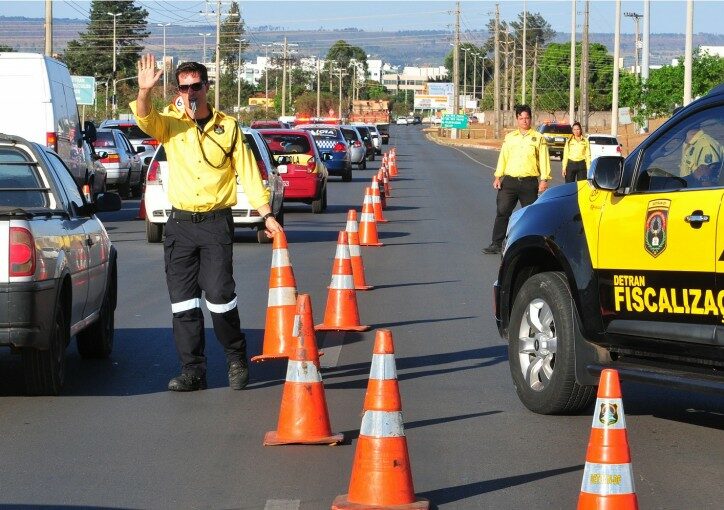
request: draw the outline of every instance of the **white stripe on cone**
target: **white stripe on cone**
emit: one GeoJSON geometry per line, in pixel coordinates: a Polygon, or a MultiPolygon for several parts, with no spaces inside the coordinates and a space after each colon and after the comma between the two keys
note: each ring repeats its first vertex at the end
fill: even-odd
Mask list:
{"type": "Polygon", "coordinates": [[[330,289],[343,290],[347,290],[354,289],[353,275],[332,275],[330,289]]]}
{"type": "Polygon", "coordinates": [[[270,288],[268,298],[268,307],[275,306],[280,306],[295,305],[297,298],[297,290],[293,287],[278,287],[274,288],[270,288]]]}
{"type": "Polygon", "coordinates": [[[293,360],[289,360],[287,369],[286,380],[288,382],[303,383],[318,383],[322,380],[314,362],[293,360]]]}
{"type": "Polygon", "coordinates": [[[369,379],[386,380],[397,379],[394,354],[373,354],[369,379]]]}
{"type": "Polygon", "coordinates": [[[404,437],[404,429],[402,413],[398,411],[368,411],[364,413],[361,424],[360,431],[360,436],[364,436],[381,438],[388,437],[404,437]]]}
{"type": "Polygon", "coordinates": [[[583,477],[581,488],[581,492],[603,496],[612,495],[630,494],[635,492],[632,471],[630,463],[622,464],[602,464],[586,462],[583,477]]]}
{"type": "Polygon", "coordinates": [[[274,268],[291,266],[288,251],[287,249],[274,249],[272,252],[272,256],[271,267],[274,268]]]}

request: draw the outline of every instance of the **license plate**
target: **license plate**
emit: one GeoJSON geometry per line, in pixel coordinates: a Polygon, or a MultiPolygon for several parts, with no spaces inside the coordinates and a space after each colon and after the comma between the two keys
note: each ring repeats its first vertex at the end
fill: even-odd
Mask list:
{"type": "Polygon", "coordinates": [[[277,168],[278,172],[281,174],[287,173],[288,172],[288,168],[287,165],[278,165],[277,168]]]}
{"type": "Polygon", "coordinates": [[[284,186],[286,187],[290,185],[290,181],[286,180],[284,180],[282,181],[284,186]]]}
{"type": "Polygon", "coordinates": [[[556,137],[555,140],[557,142],[565,142],[565,138],[561,137],[556,137]]]}

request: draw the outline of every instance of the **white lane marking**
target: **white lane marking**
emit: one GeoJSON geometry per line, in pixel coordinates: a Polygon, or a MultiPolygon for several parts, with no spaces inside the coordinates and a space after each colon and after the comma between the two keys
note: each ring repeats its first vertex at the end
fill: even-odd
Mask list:
{"type": "Polygon", "coordinates": [[[265,505],[264,510],[298,510],[300,507],[300,500],[267,500],[265,505]]]}
{"type": "Polygon", "coordinates": [[[494,170],[495,170],[495,167],[490,166],[478,160],[467,154],[467,153],[460,149],[455,147],[450,147],[453,149],[461,153],[470,159],[483,166],[489,169],[494,170]]]}
{"type": "Polygon", "coordinates": [[[323,349],[324,355],[320,357],[320,368],[334,368],[338,366],[339,359],[344,342],[345,332],[327,332],[317,336],[319,343],[319,348],[323,349]],[[327,347],[324,344],[326,343],[334,344],[327,347]]]}

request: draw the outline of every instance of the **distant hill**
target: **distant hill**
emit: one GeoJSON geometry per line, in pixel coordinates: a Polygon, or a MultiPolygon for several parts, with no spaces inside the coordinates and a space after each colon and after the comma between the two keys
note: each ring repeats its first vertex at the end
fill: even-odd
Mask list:
{"type": "MultiPolygon", "coordinates": [[[[282,41],[285,35],[290,43],[296,43],[299,56],[325,55],[330,46],[340,39],[361,47],[373,58],[378,58],[395,65],[442,65],[445,56],[450,50],[451,33],[446,31],[428,30],[402,31],[364,31],[355,29],[327,30],[284,31],[271,26],[251,27],[247,37],[252,45],[245,55],[247,61],[263,53],[262,44],[282,41]]],[[[0,16],[0,45],[7,45],[18,51],[42,52],[44,48],[44,20],[39,18],[9,17],[0,16]]],[[[203,43],[199,33],[215,33],[215,26],[195,26],[173,26],[167,29],[167,53],[181,59],[202,59],[203,43]]],[[[669,64],[672,59],[682,55],[684,50],[684,34],[652,34],[650,38],[651,51],[650,64],[655,65],[669,64]]],[[[54,51],[62,52],[69,41],[78,37],[79,33],[86,29],[83,20],[67,19],[54,19],[54,51]]],[[[162,28],[149,24],[150,36],[145,42],[148,50],[158,54],[162,52],[162,28]]],[[[694,34],[694,45],[724,46],[724,34],[694,34]]],[[[633,34],[621,34],[621,53],[626,65],[633,65],[633,34]]],[[[590,35],[591,42],[603,43],[612,53],[614,34],[596,33],[590,35]]],[[[485,31],[466,32],[465,39],[481,43],[489,37],[485,31]]],[[[570,40],[569,34],[559,33],[553,42],[565,43],[570,40]]],[[[207,38],[207,52],[211,54],[214,40],[212,36],[207,38]]],[[[109,49],[113,42],[108,40],[107,44],[109,49]]]]}

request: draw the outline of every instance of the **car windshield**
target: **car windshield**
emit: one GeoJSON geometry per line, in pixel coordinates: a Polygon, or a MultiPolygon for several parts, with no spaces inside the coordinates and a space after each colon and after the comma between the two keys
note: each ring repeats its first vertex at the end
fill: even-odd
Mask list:
{"type": "Polygon", "coordinates": [[[356,131],[352,129],[345,128],[341,128],[345,138],[348,142],[353,142],[358,141],[358,139],[356,131]]]}
{"type": "Polygon", "coordinates": [[[111,126],[115,129],[119,129],[130,139],[153,138],[147,134],[136,125],[134,124],[120,124],[116,126],[111,126]]]}
{"type": "Polygon", "coordinates": [[[541,132],[548,134],[572,134],[572,128],[570,125],[562,124],[552,124],[543,126],[541,132]]]}
{"type": "Polygon", "coordinates": [[[26,153],[15,148],[3,146],[0,150],[0,207],[7,207],[34,208],[47,206],[47,192],[41,182],[34,163],[26,153]]]}
{"type": "Polygon", "coordinates": [[[309,154],[311,150],[307,137],[297,134],[263,134],[264,137],[270,149],[274,155],[293,154],[309,154]]]}
{"type": "Polygon", "coordinates": [[[116,147],[115,139],[112,132],[108,131],[98,130],[97,133],[97,138],[95,142],[93,142],[93,146],[97,148],[106,147],[116,147]]]}

